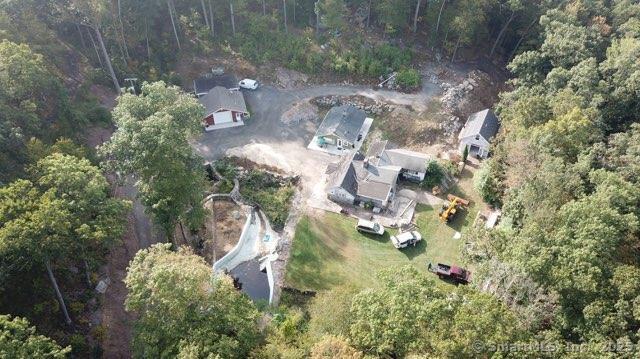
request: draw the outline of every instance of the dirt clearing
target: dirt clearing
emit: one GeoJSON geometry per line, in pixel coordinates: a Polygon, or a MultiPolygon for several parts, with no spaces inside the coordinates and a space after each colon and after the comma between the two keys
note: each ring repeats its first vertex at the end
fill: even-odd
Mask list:
{"type": "Polygon", "coordinates": [[[246,221],[246,216],[243,210],[240,206],[229,200],[220,199],[207,202],[206,206],[211,212],[206,221],[203,235],[205,239],[202,248],[202,255],[208,263],[212,264],[232,250],[237,243],[241,234],[244,225],[246,221]]]}

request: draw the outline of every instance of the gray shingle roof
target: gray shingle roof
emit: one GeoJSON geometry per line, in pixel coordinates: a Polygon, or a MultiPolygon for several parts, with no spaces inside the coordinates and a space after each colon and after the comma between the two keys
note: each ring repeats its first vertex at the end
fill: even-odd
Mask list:
{"type": "Polygon", "coordinates": [[[470,115],[458,138],[460,139],[480,134],[487,142],[497,134],[499,127],[499,121],[493,111],[489,109],[484,110],[470,115]]]}
{"type": "Polygon", "coordinates": [[[403,149],[386,149],[383,153],[380,159],[379,165],[394,166],[398,166],[405,170],[418,172],[422,173],[426,172],[427,163],[430,159],[429,155],[403,149]]]}
{"type": "Polygon", "coordinates": [[[398,175],[400,171],[400,167],[389,166],[379,167],[371,163],[365,167],[365,158],[360,154],[354,153],[351,155],[345,156],[336,169],[333,185],[342,188],[354,196],[361,196],[382,201],[386,200],[390,191],[397,180],[398,175]]]}
{"type": "Polygon", "coordinates": [[[207,93],[208,92],[215,87],[220,86],[226,88],[234,88],[238,86],[238,82],[235,76],[231,74],[215,75],[211,73],[208,73],[194,80],[194,92],[197,94],[207,93]]]}
{"type": "Polygon", "coordinates": [[[318,136],[335,135],[351,143],[355,143],[366,118],[366,113],[363,111],[351,105],[341,105],[343,106],[334,107],[327,113],[322,123],[319,127],[318,132],[318,136]]]}
{"type": "Polygon", "coordinates": [[[245,113],[248,113],[242,92],[237,90],[231,91],[220,86],[216,86],[205,95],[199,98],[199,102],[205,107],[206,116],[222,109],[245,113]]]}
{"type": "Polygon", "coordinates": [[[333,173],[333,186],[342,188],[354,196],[357,194],[357,178],[355,170],[353,167],[352,162],[356,153],[351,153],[353,154],[344,156],[333,173]]]}
{"type": "Polygon", "coordinates": [[[381,141],[376,141],[370,144],[368,147],[366,155],[367,158],[379,158],[382,154],[383,152],[386,148],[388,141],[384,140],[379,140],[381,141]]]}
{"type": "Polygon", "coordinates": [[[399,167],[380,167],[370,164],[365,168],[365,161],[352,161],[352,167],[354,168],[357,178],[357,195],[373,199],[377,199],[382,201],[386,200],[393,186],[397,180],[400,169],[399,167]]]}
{"type": "Polygon", "coordinates": [[[367,152],[367,158],[370,158],[371,163],[380,166],[397,166],[409,171],[426,172],[426,166],[431,157],[425,154],[404,149],[388,149],[388,141],[377,141],[370,145],[367,152]]]}

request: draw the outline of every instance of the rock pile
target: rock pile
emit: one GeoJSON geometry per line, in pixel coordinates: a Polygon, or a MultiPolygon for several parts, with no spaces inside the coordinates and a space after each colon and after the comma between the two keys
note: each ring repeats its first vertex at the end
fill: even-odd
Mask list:
{"type": "Polygon", "coordinates": [[[460,103],[472,92],[482,86],[485,86],[491,83],[489,75],[479,70],[474,70],[468,74],[467,78],[461,83],[455,86],[449,83],[443,82],[440,86],[444,91],[441,101],[444,109],[452,113],[460,110],[460,103]]]}
{"type": "Polygon", "coordinates": [[[391,106],[385,103],[370,99],[358,96],[336,96],[333,95],[329,96],[319,97],[313,100],[318,106],[325,107],[333,107],[343,105],[351,105],[373,115],[378,115],[391,110],[391,106]]]}
{"type": "Polygon", "coordinates": [[[459,117],[455,116],[451,116],[445,121],[440,122],[439,125],[440,130],[442,130],[443,134],[448,138],[456,136],[464,125],[463,121],[459,117]]]}

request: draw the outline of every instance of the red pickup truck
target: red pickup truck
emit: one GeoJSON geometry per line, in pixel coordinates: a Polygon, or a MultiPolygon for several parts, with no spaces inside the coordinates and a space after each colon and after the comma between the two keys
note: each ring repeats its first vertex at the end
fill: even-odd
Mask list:
{"type": "Polygon", "coordinates": [[[471,276],[471,272],[463,268],[455,266],[439,263],[434,267],[430,262],[428,265],[428,270],[436,274],[440,279],[451,280],[458,284],[468,284],[470,280],[471,276]]]}

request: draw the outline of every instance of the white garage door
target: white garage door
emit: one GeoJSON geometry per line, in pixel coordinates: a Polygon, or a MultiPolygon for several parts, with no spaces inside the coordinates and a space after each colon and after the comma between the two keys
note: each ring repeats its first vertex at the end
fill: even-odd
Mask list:
{"type": "Polygon", "coordinates": [[[214,124],[216,125],[220,124],[224,124],[233,122],[232,116],[232,112],[230,111],[225,111],[223,112],[219,112],[214,114],[214,124]]]}

